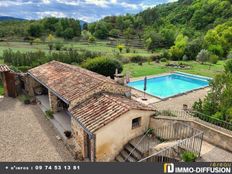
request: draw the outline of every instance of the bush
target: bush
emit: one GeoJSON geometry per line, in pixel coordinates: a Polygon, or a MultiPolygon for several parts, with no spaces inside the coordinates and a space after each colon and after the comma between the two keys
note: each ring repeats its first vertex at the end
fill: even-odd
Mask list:
{"type": "Polygon", "coordinates": [[[170,58],[170,53],[169,55],[168,49],[167,51],[166,49],[162,51],[161,56],[163,58],[170,58]]]}
{"type": "Polygon", "coordinates": [[[126,64],[130,63],[130,59],[127,57],[120,57],[118,60],[124,64],[126,64]]]}
{"type": "Polygon", "coordinates": [[[167,59],[165,58],[161,58],[160,61],[163,62],[167,62],[167,59]]]}
{"type": "Polygon", "coordinates": [[[232,59],[230,59],[226,61],[225,67],[225,71],[228,73],[232,73],[232,59]]]}
{"type": "Polygon", "coordinates": [[[91,35],[88,40],[89,43],[93,43],[97,40],[96,39],[95,37],[91,35]]]}
{"type": "Polygon", "coordinates": [[[184,61],[188,61],[189,59],[187,55],[184,55],[182,59],[184,61]]]}
{"type": "Polygon", "coordinates": [[[60,42],[56,42],[55,44],[55,48],[58,52],[59,51],[62,49],[63,45],[64,44],[60,42]]]}
{"type": "Polygon", "coordinates": [[[219,59],[220,58],[216,55],[212,54],[210,57],[210,62],[213,64],[217,64],[217,63],[219,59]]]}
{"type": "Polygon", "coordinates": [[[154,61],[160,60],[161,57],[163,57],[158,54],[154,54],[150,56],[151,60],[154,61]]]}
{"type": "Polygon", "coordinates": [[[210,59],[210,53],[206,50],[204,49],[200,51],[197,56],[197,60],[201,62],[202,64],[210,59]]]}
{"type": "Polygon", "coordinates": [[[126,47],[126,53],[130,53],[130,48],[128,47],[126,47]]]}
{"type": "Polygon", "coordinates": [[[133,56],[130,58],[131,62],[136,63],[142,63],[146,62],[146,58],[138,55],[134,56],[133,56]]]}
{"type": "Polygon", "coordinates": [[[227,56],[227,59],[232,59],[232,51],[230,51],[227,56]]]}
{"type": "Polygon", "coordinates": [[[118,72],[121,73],[123,69],[123,67],[121,63],[117,60],[103,57],[97,57],[93,59],[88,59],[84,64],[83,62],[82,67],[97,73],[101,74],[105,76],[111,76],[109,77],[114,78],[115,70],[118,69],[118,72]]]}
{"type": "Polygon", "coordinates": [[[54,118],[53,113],[54,115],[53,111],[49,110],[45,111],[46,116],[51,119],[53,119],[54,118]]]}
{"type": "Polygon", "coordinates": [[[195,162],[197,158],[197,155],[195,153],[188,151],[186,151],[181,154],[181,159],[185,162],[195,162]]]}

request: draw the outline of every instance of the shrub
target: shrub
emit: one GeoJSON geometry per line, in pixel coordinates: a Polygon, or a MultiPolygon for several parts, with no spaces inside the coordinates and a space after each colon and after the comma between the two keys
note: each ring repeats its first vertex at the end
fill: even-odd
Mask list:
{"type": "Polygon", "coordinates": [[[130,58],[131,62],[136,63],[142,63],[146,62],[146,58],[139,55],[135,55],[137,56],[133,56],[130,58]]]}
{"type": "Polygon", "coordinates": [[[121,73],[123,69],[123,67],[121,63],[117,60],[103,57],[97,57],[93,59],[88,59],[84,64],[83,62],[82,67],[95,72],[101,74],[105,76],[111,76],[109,77],[114,78],[115,70],[118,69],[118,72],[121,73]]]}
{"type": "Polygon", "coordinates": [[[217,64],[217,63],[219,59],[217,55],[212,54],[210,57],[210,62],[213,64],[217,64]]]}
{"type": "Polygon", "coordinates": [[[117,45],[117,47],[120,52],[121,54],[122,52],[125,47],[126,46],[122,44],[118,44],[120,45],[117,45]]]}
{"type": "Polygon", "coordinates": [[[40,38],[37,38],[33,40],[34,43],[38,43],[37,44],[42,42],[40,38]]]}
{"type": "Polygon", "coordinates": [[[187,55],[184,55],[182,59],[184,61],[188,61],[189,59],[187,55]]]}
{"type": "Polygon", "coordinates": [[[230,59],[226,61],[225,67],[225,71],[228,73],[232,73],[232,59],[230,59]]]}
{"type": "Polygon", "coordinates": [[[54,118],[53,113],[54,115],[53,111],[49,110],[45,111],[46,116],[51,119],[53,119],[54,118]]]}
{"type": "Polygon", "coordinates": [[[167,59],[165,58],[161,58],[160,61],[163,62],[167,62],[167,59]]]}
{"type": "Polygon", "coordinates": [[[161,57],[163,57],[158,54],[154,54],[150,56],[151,60],[154,61],[160,60],[161,57]]]}
{"type": "Polygon", "coordinates": [[[170,54],[169,54],[168,50],[164,49],[161,54],[161,57],[164,58],[170,58],[170,54]]]}
{"type": "Polygon", "coordinates": [[[130,48],[128,47],[126,47],[126,53],[130,53],[130,48]]]}
{"type": "Polygon", "coordinates": [[[206,50],[204,49],[200,51],[197,56],[197,60],[201,62],[202,64],[207,61],[208,61],[210,57],[210,53],[206,50]]]}
{"type": "Polygon", "coordinates": [[[227,59],[232,59],[232,51],[230,51],[227,56],[227,59]]]}
{"type": "Polygon", "coordinates": [[[181,159],[185,162],[195,162],[197,158],[197,155],[195,153],[188,151],[186,151],[181,154],[181,159]]]}
{"type": "Polygon", "coordinates": [[[126,64],[130,63],[130,59],[127,57],[120,57],[119,60],[121,62],[124,64],[126,64]]]}
{"type": "Polygon", "coordinates": [[[63,43],[61,42],[56,42],[55,44],[55,48],[58,52],[59,51],[62,49],[63,45],[63,43]]]}
{"type": "Polygon", "coordinates": [[[95,37],[91,35],[88,40],[89,43],[93,43],[97,40],[96,39],[95,37]]]}

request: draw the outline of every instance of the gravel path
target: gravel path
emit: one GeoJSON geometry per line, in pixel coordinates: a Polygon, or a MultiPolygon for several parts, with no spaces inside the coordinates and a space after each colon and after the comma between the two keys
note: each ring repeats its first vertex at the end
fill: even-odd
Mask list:
{"type": "Polygon", "coordinates": [[[62,141],[58,141],[55,136],[57,135],[53,127],[50,122],[46,119],[40,109],[36,106],[29,105],[27,106],[22,103],[17,99],[5,98],[2,100],[0,100],[0,156],[0,162],[18,162],[22,161],[27,162],[53,162],[74,161],[71,155],[67,149],[62,141]]]}

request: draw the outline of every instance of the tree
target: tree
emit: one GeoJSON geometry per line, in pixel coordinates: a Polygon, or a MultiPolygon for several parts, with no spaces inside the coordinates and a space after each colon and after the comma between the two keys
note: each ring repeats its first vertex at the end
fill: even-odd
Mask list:
{"type": "Polygon", "coordinates": [[[111,76],[109,77],[114,78],[115,70],[118,69],[118,72],[121,73],[123,69],[123,68],[122,64],[118,61],[117,60],[103,57],[98,57],[93,59],[89,59],[81,66],[87,69],[103,75],[106,76],[111,76]]]}
{"type": "Polygon", "coordinates": [[[42,33],[42,26],[39,24],[31,24],[29,27],[28,32],[30,36],[35,37],[40,37],[42,33]]]}
{"type": "Polygon", "coordinates": [[[117,47],[120,52],[121,54],[122,52],[125,47],[126,46],[122,44],[118,44],[120,45],[117,45],[117,47]]]}
{"type": "Polygon", "coordinates": [[[68,28],[64,31],[63,35],[65,39],[71,39],[75,36],[74,31],[72,28],[68,28]]]}
{"type": "Polygon", "coordinates": [[[188,56],[189,60],[196,60],[196,58],[197,54],[201,51],[202,47],[202,41],[203,43],[202,39],[198,38],[199,39],[195,39],[189,42],[188,43],[185,50],[185,54],[188,56]]]}
{"type": "Polygon", "coordinates": [[[108,30],[107,26],[105,22],[98,22],[96,25],[94,35],[96,37],[99,39],[106,39],[108,36],[109,31],[108,30]]]}
{"type": "Polygon", "coordinates": [[[228,73],[232,73],[232,59],[231,59],[227,60],[227,61],[225,65],[225,72],[228,73]]]}
{"type": "Polygon", "coordinates": [[[47,38],[49,50],[51,51],[53,48],[53,44],[55,43],[53,43],[55,39],[55,37],[51,34],[49,34],[47,38]]]}
{"type": "Polygon", "coordinates": [[[203,63],[208,61],[210,58],[210,53],[206,50],[204,49],[200,51],[197,56],[197,60],[201,62],[203,65],[203,63]]]}
{"type": "Polygon", "coordinates": [[[82,34],[82,38],[85,40],[89,40],[89,39],[92,35],[89,31],[85,30],[83,30],[81,36],[82,34]]]}
{"type": "Polygon", "coordinates": [[[88,23],[84,23],[83,26],[83,30],[88,30],[88,23]]]}
{"type": "Polygon", "coordinates": [[[116,38],[118,38],[120,34],[120,30],[116,29],[112,29],[111,31],[110,29],[109,36],[116,38]]]}
{"type": "Polygon", "coordinates": [[[183,35],[184,34],[179,34],[176,39],[175,41],[175,45],[173,46],[169,49],[171,56],[172,60],[179,60],[184,56],[186,47],[187,47],[188,41],[188,37],[183,35]]]}

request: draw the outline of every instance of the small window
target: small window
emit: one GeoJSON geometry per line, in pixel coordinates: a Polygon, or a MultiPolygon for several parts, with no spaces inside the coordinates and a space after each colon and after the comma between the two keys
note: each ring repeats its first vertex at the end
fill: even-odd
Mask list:
{"type": "Polygon", "coordinates": [[[141,117],[139,117],[132,120],[132,129],[134,129],[138,127],[140,127],[141,123],[141,117]]]}

